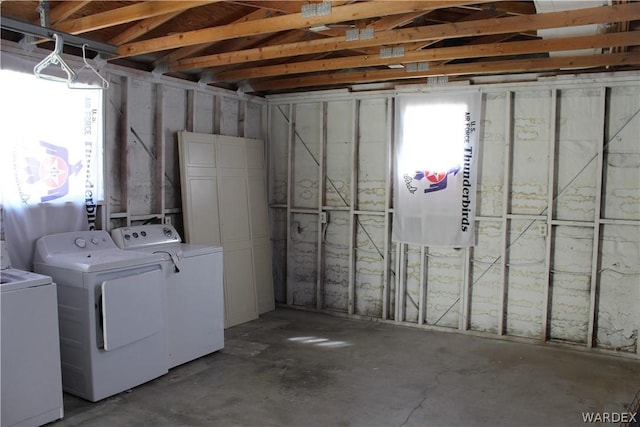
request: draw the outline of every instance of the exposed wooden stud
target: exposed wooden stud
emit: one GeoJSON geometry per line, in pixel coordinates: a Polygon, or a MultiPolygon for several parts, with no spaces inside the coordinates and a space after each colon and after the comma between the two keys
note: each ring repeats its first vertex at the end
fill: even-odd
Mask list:
{"type": "Polygon", "coordinates": [[[196,91],[192,89],[187,90],[187,124],[186,122],[187,131],[192,132],[196,132],[196,107],[197,109],[196,102],[196,91]]]}
{"type": "Polygon", "coordinates": [[[545,259],[544,290],[542,329],[540,338],[542,342],[546,342],[550,336],[551,309],[552,295],[552,277],[551,272],[553,265],[552,253],[553,231],[553,221],[555,210],[555,183],[556,179],[555,172],[555,158],[556,148],[558,144],[557,127],[557,108],[558,106],[557,89],[552,89],[551,93],[550,116],[550,133],[548,148],[548,191],[546,215],[545,259]]]}
{"type": "Polygon", "coordinates": [[[324,279],[325,257],[324,230],[327,224],[322,222],[321,218],[322,214],[322,207],[326,201],[326,174],[327,140],[327,103],[325,100],[322,104],[321,142],[320,147],[318,178],[318,198],[317,219],[318,225],[317,240],[317,261],[316,266],[317,270],[316,285],[316,309],[321,311],[324,307],[324,279]]]}
{"type": "Polygon", "coordinates": [[[396,289],[396,295],[395,318],[396,321],[400,322],[404,321],[406,317],[407,281],[407,259],[408,245],[404,243],[398,243],[399,263],[399,270],[396,271],[396,276],[398,277],[396,289]]]}
{"type": "Polygon", "coordinates": [[[463,255],[464,259],[463,263],[462,280],[460,292],[461,292],[461,307],[459,319],[459,330],[465,331],[469,329],[469,325],[470,313],[469,313],[471,301],[471,273],[472,269],[471,260],[471,254],[474,248],[467,248],[469,247],[463,249],[463,255]]]}
{"type": "Polygon", "coordinates": [[[162,84],[155,84],[156,88],[155,122],[155,141],[154,148],[155,156],[153,169],[154,173],[152,185],[154,185],[154,211],[160,213],[162,222],[164,222],[165,196],[165,175],[166,171],[165,158],[165,100],[165,86],[162,84]]]}
{"type": "Polygon", "coordinates": [[[357,185],[358,177],[359,155],[359,138],[360,134],[359,130],[360,112],[360,100],[352,100],[353,122],[353,127],[351,137],[351,175],[349,216],[350,220],[349,259],[348,303],[348,314],[352,315],[355,314],[355,287],[357,263],[357,240],[358,218],[355,212],[358,204],[357,185]]]}
{"type": "Polygon", "coordinates": [[[123,75],[122,80],[121,109],[122,113],[121,117],[120,134],[121,154],[120,158],[121,176],[121,207],[126,215],[126,226],[130,226],[131,222],[129,204],[129,191],[131,187],[130,178],[130,164],[129,160],[130,142],[130,127],[131,121],[129,105],[129,96],[131,92],[131,78],[123,75]]]}
{"type": "Polygon", "coordinates": [[[248,105],[246,100],[239,100],[238,117],[238,136],[243,137],[247,134],[246,128],[247,124],[246,118],[247,116],[247,111],[248,105]]]}
{"type": "Polygon", "coordinates": [[[420,284],[418,310],[418,325],[423,325],[425,322],[426,294],[427,260],[426,259],[427,255],[427,249],[425,246],[421,246],[420,251],[420,284]]]}
{"type": "Polygon", "coordinates": [[[294,267],[290,260],[293,259],[292,236],[291,236],[293,197],[294,162],[295,156],[295,123],[296,111],[295,104],[289,104],[289,118],[288,122],[289,126],[288,151],[287,198],[286,242],[287,246],[286,252],[287,256],[286,296],[288,305],[293,305],[294,301],[294,283],[293,278],[294,273],[293,269],[294,267]]]}
{"type": "Polygon", "coordinates": [[[598,304],[600,277],[600,236],[602,227],[600,223],[601,216],[603,195],[604,156],[605,136],[607,91],[606,87],[601,87],[600,91],[599,108],[600,126],[596,140],[598,144],[596,162],[595,204],[593,230],[592,256],[591,271],[590,294],[589,317],[587,343],[587,347],[592,348],[597,346],[597,332],[596,328],[598,311],[598,304]]]}
{"type": "Polygon", "coordinates": [[[390,308],[390,285],[392,269],[390,256],[392,247],[391,236],[392,231],[391,227],[391,223],[392,190],[394,169],[393,161],[394,157],[393,150],[394,131],[393,124],[393,97],[388,96],[386,101],[387,113],[387,156],[385,180],[385,185],[384,228],[385,232],[384,237],[384,246],[383,295],[382,319],[388,319],[390,308]]]}
{"type": "Polygon", "coordinates": [[[504,173],[502,190],[503,194],[502,207],[502,240],[500,261],[501,275],[501,283],[502,291],[500,297],[500,301],[498,325],[498,334],[503,336],[506,332],[508,295],[508,269],[507,262],[509,242],[509,234],[510,221],[507,216],[509,213],[511,178],[512,157],[513,143],[513,93],[506,90],[505,123],[504,133],[505,137],[504,146],[504,165],[503,169],[504,173]]]}
{"type": "Polygon", "coordinates": [[[214,117],[212,118],[213,122],[213,134],[220,134],[222,127],[222,116],[223,118],[222,109],[222,95],[215,95],[214,100],[214,117]]]}

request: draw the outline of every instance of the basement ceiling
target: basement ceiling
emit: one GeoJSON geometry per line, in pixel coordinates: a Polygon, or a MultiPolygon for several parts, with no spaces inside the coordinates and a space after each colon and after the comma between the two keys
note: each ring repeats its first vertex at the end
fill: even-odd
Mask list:
{"type": "MultiPolygon", "coordinates": [[[[567,73],[640,69],[640,2],[623,0],[566,2],[555,0],[519,1],[337,1],[327,2],[293,1],[16,1],[3,0],[0,7],[3,39],[17,41],[24,37],[14,23],[42,24],[70,39],[70,35],[113,45],[114,54],[106,56],[112,63],[257,95],[336,88],[357,89],[391,87],[406,83],[436,83],[445,81],[472,80],[485,76],[498,81],[506,75],[543,76],[567,73]],[[575,29],[566,33],[557,29],[575,29]]],[[[81,51],[69,43],[64,52],[79,55],[81,51]]],[[[53,50],[52,42],[39,41],[42,47],[53,50]]]]}

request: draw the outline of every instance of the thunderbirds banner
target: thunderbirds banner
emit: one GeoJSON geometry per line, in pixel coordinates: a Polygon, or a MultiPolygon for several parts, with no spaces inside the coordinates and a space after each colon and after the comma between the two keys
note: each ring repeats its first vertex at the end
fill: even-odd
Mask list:
{"type": "Polygon", "coordinates": [[[393,241],[430,246],[455,247],[469,247],[475,244],[475,223],[477,167],[479,151],[479,128],[481,109],[481,93],[478,89],[464,92],[437,92],[425,94],[398,94],[395,99],[395,173],[393,233],[393,241]]]}

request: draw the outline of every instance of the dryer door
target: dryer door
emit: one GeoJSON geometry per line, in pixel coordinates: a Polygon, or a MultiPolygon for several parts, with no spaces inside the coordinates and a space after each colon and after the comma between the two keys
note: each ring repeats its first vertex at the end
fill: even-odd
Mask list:
{"type": "Polygon", "coordinates": [[[107,280],[101,283],[102,295],[102,322],[103,328],[104,350],[110,351],[163,331],[164,326],[163,279],[162,273],[160,269],[139,274],[107,280]]]}

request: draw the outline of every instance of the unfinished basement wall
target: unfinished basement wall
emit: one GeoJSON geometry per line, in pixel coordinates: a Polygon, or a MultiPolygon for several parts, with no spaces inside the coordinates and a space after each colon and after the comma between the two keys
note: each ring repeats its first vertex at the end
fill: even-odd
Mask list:
{"type": "MultiPolygon", "coordinates": [[[[354,93],[335,91],[269,97],[268,126],[271,213],[275,296],[279,304],[351,317],[396,322],[406,325],[498,337],[560,343],[635,357],[639,357],[638,332],[640,320],[640,73],[620,73],[594,76],[575,76],[524,83],[482,85],[483,111],[476,225],[477,245],[470,249],[454,249],[400,244],[389,240],[393,217],[391,186],[393,131],[393,91],[354,93]]],[[[403,90],[431,92],[461,89],[457,86],[418,86],[403,90]]]]}

